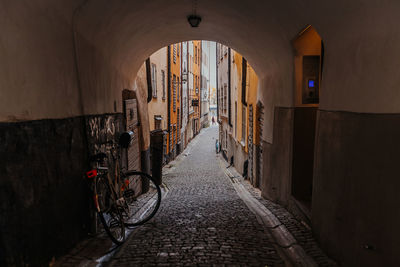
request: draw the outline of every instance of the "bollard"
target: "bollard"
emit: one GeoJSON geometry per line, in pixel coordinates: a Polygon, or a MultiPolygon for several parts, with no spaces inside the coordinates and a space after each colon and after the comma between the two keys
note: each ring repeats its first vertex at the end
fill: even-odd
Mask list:
{"type": "Polygon", "coordinates": [[[164,131],[162,130],[155,130],[150,133],[150,137],[151,159],[151,164],[152,176],[155,181],[156,184],[161,185],[162,183],[162,171],[163,157],[163,153],[164,131]]]}

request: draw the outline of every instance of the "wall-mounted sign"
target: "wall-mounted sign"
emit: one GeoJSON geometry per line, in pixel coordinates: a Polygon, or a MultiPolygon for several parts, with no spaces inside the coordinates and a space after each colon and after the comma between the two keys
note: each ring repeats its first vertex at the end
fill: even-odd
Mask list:
{"type": "Polygon", "coordinates": [[[192,99],[192,106],[199,106],[199,100],[197,99],[192,99]]]}

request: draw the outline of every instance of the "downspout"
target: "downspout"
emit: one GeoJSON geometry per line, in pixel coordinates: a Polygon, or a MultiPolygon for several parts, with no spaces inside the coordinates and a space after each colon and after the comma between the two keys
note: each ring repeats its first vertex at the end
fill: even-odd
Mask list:
{"type": "Polygon", "coordinates": [[[216,86],[217,102],[217,124],[219,121],[219,94],[218,79],[219,81],[218,72],[218,64],[219,58],[218,49],[218,45],[216,42],[216,86]]]}
{"type": "Polygon", "coordinates": [[[202,62],[202,41],[200,41],[199,57],[200,73],[200,86],[199,103],[199,108],[200,112],[199,121],[200,130],[202,127],[201,123],[203,114],[202,113],[202,92],[203,88],[202,73],[203,69],[202,62]]]}
{"type": "Polygon", "coordinates": [[[167,117],[168,115],[167,121],[168,141],[168,147],[167,145],[168,150],[168,154],[172,151],[169,151],[171,143],[170,145],[169,143],[171,131],[170,129],[171,117],[171,109],[170,111],[171,103],[170,104],[171,99],[170,95],[171,93],[171,49],[169,45],[167,48],[167,107],[168,105],[167,112],[167,117]]]}
{"type": "MultiPolygon", "coordinates": [[[[180,113],[181,111],[180,120],[180,130],[181,130],[182,128],[183,116],[183,103],[182,99],[183,99],[182,93],[183,95],[183,90],[182,71],[183,53],[183,43],[181,43],[180,48],[180,62],[180,78],[181,76],[180,83],[180,91],[181,89],[180,96],[180,113]]],[[[180,136],[181,135],[181,131],[180,131],[179,132],[180,136]]],[[[181,141],[182,143],[182,140],[181,141]]]]}
{"type": "Polygon", "coordinates": [[[190,97],[189,92],[190,94],[189,83],[189,42],[187,42],[186,49],[186,60],[187,78],[187,126],[189,122],[189,117],[190,101],[190,97]]]}
{"type": "Polygon", "coordinates": [[[228,122],[230,127],[232,127],[231,114],[231,48],[228,48],[228,122]]]}

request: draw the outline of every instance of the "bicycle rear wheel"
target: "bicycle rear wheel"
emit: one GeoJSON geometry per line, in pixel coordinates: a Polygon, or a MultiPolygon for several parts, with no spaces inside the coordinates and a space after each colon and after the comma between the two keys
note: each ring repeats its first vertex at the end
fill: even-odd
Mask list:
{"type": "Polygon", "coordinates": [[[111,238],[112,242],[118,245],[122,244],[125,240],[125,227],[122,214],[120,208],[117,204],[114,193],[111,188],[109,184],[106,176],[99,176],[96,181],[95,187],[96,193],[96,199],[98,207],[98,214],[101,221],[107,234],[111,238]]]}
{"type": "Polygon", "coordinates": [[[123,213],[125,224],[128,227],[138,226],[147,222],[155,215],[160,206],[161,200],[161,189],[150,175],[146,173],[135,171],[129,171],[121,174],[123,185],[121,189],[124,200],[126,205],[125,212],[123,213]]]}

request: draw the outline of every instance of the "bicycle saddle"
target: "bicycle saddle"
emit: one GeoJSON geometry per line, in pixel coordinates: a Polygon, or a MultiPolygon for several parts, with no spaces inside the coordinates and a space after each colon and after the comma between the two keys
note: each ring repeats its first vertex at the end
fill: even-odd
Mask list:
{"type": "Polygon", "coordinates": [[[100,162],[104,160],[104,158],[107,158],[107,155],[104,153],[100,153],[93,155],[89,157],[89,160],[92,161],[96,161],[100,162]]]}

